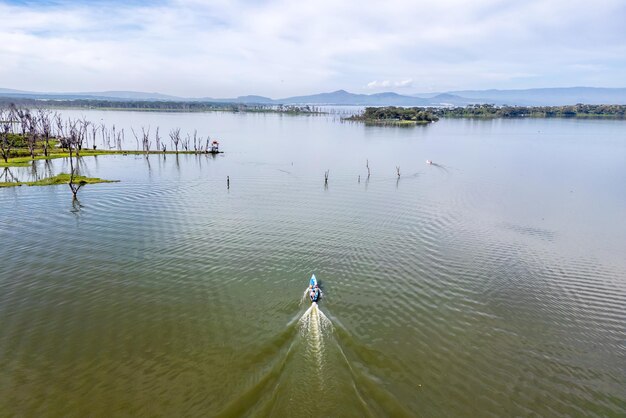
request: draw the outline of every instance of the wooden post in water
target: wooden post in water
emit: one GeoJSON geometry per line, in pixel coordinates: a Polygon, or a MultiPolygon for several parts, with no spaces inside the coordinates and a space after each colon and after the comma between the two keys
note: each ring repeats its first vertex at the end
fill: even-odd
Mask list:
{"type": "Polygon", "coordinates": [[[366,166],[368,173],[368,180],[370,176],[370,172],[369,161],[370,160],[366,159],[366,166]]]}
{"type": "Polygon", "coordinates": [[[227,177],[227,189],[231,188],[230,187],[230,180],[228,175],[227,177]]]}

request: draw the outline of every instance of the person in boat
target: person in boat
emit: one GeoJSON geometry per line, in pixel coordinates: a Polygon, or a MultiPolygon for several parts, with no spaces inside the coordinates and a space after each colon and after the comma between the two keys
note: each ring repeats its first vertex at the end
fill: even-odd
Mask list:
{"type": "Polygon", "coordinates": [[[314,286],[311,286],[310,297],[312,302],[317,302],[320,296],[320,290],[318,285],[317,284],[313,287],[314,286]]]}

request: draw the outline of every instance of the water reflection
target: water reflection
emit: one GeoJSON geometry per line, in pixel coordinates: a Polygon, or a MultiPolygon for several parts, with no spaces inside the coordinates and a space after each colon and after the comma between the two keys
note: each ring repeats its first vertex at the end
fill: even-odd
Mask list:
{"type": "MultiPolygon", "coordinates": [[[[112,112],[105,117],[119,129],[129,125],[211,126],[228,151],[220,157],[195,155],[118,155],[80,158],[80,172],[121,183],[86,185],[70,207],[67,185],[0,191],[0,241],[11,245],[0,246],[0,366],[3,372],[0,388],[0,409],[10,415],[156,415],[291,416],[388,416],[543,415],[620,415],[623,404],[626,287],[624,201],[621,191],[626,149],[615,137],[623,132],[623,125],[534,120],[507,123],[443,121],[425,130],[392,129],[335,123],[325,118],[276,118],[266,115],[145,114],[112,112]],[[303,271],[323,274],[329,295],[321,307],[333,329],[325,333],[322,315],[309,313],[307,326],[299,322],[305,310],[300,301],[303,271]],[[333,171],[332,188],[320,188],[321,173],[333,171]],[[423,162],[430,156],[446,163],[427,168],[423,162]],[[598,162],[580,169],[581,155],[598,162]],[[393,170],[401,165],[403,188],[393,170]]],[[[35,163],[37,177],[69,170],[67,158],[35,163]]],[[[34,167],[1,170],[2,178],[30,178],[34,167]]]]}
{"type": "Polygon", "coordinates": [[[19,179],[15,177],[10,167],[5,167],[2,169],[2,173],[0,176],[0,180],[1,180],[8,183],[15,182],[19,182],[19,179]]]}

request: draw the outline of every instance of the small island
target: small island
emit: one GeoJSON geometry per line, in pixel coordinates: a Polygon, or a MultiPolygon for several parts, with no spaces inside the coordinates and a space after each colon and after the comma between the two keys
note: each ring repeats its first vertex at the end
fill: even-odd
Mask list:
{"type": "Polygon", "coordinates": [[[6,181],[4,182],[0,181],[0,188],[23,186],[43,186],[67,184],[73,182],[79,185],[103,183],[109,183],[120,182],[117,180],[107,180],[76,175],[72,178],[71,174],[62,173],[55,176],[44,178],[34,181],[23,182],[19,181],[6,181]]]}
{"type": "Polygon", "coordinates": [[[431,109],[415,107],[409,108],[397,107],[391,106],[389,107],[366,107],[363,113],[346,118],[346,120],[364,122],[368,124],[389,125],[411,125],[426,124],[437,121],[440,118],[434,114],[431,109]]]}

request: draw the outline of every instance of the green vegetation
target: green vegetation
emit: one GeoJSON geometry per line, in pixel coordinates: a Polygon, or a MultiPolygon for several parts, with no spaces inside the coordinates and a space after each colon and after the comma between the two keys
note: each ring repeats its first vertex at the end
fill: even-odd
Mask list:
{"type": "Polygon", "coordinates": [[[359,115],[355,115],[347,118],[347,120],[362,121],[368,123],[378,124],[403,125],[426,124],[432,122],[437,121],[438,117],[431,112],[431,109],[414,107],[412,108],[392,107],[367,107],[363,113],[359,115]]]}
{"type": "Polygon", "coordinates": [[[526,117],[543,118],[549,118],[553,117],[562,118],[603,118],[624,119],[626,116],[626,105],[590,105],[580,104],[568,106],[497,106],[485,104],[462,107],[428,109],[440,117],[488,118],[522,118],[526,117]]]}
{"type": "MultiPolygon", "coordinates": [[[[301,106],[293,105],[286,105],[230,103],[203,101],[169,101],[147,100],[115,100],[93,99],[51,100],[38,100],[22,98],[10,98],[3,101],[21,106],[37,108],[42,107],[54,109],[67,108],[77,108],[111,110],[157,111],[166,112],[197,112],[218,111],[297,114],[312,114],[323,113],[319,107],[305,105],[301,106]]],[[[0,106],[4,99],[0,98],[0,106]]]]}
{"type": "Polygon", "coordinates": [[[537,107],[521,106],[497,106],[489,104],[478,104],[464,107],[431,108],[421,107],[404,108],[392,107],[368,107],[362,114],[345,118],[349,120],[353,120],[376,124],[390,124],[399,125],[409,123],[427,123],[443,118],[525,118],[529,117],[538,118],[593,118],[616,119],[626,119],[626,105],[588,105],[580,104],[569,106],[541,106],[537,107]]]}
{"type": "MultiPolygon", "coordinates": [[[[40,160],[48,160],[60,158],[70,158],[70,152],[59,149],[54,149],[56,150],[46,156],[41,153],[36,151],[34,159],[27,155],[8,157],[7,162],[0,159],[0,167],[27,167],[31,165],[33,161],[40,160]]],[[[156,150],[152,151],[124,150],[91,150],[85,149],[80,152],[80,157],[96,156],[103,155],[136,155],[157,154],[161,155],[182,154],[198,154],[198,151],[160,151],[156,150]]]]}
{"type": "MultiPolygon", "coordinates": [[[[0,182],[0,188],[5,187],[13,187],[25,185],[28,186],[46,186],[53,185],[70,184],[71,176],[70,174],[62,173],[61,174],[51,177],[29,182],[22,182],[18,181],[14,182],[0,182]]],[[[98,178],[90,178],[83,176],[75,176],[71,180],[78,185],[102,183],[118,182],[113,180],[106,180],[98,178]]]]}

